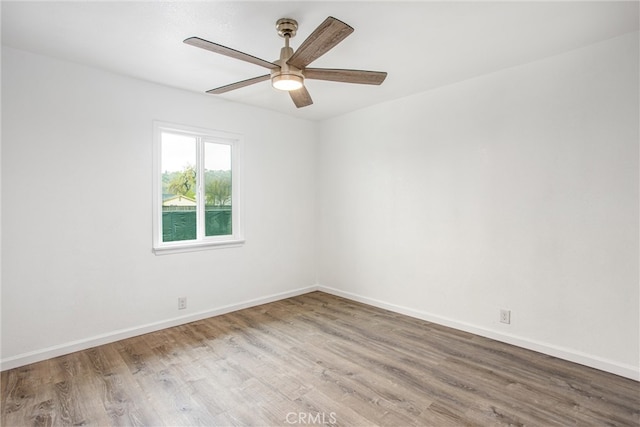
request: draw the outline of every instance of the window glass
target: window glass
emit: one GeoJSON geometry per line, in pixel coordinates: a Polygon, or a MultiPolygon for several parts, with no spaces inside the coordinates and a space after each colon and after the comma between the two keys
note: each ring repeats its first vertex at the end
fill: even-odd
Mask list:
{"type": "Polygon", "coordinates": [[[204,147],[204,165],[205,185],[204,189],[205,197],[205,235],[208,236],[232,234],[232,182],[231,159],[231,145],[209,142],[205,142],[204,147]]]}
{"type": "Polygon", "coordinates": [[[197,178],[196,167],[196,137],[163,132],[161,137],[162,187],[162,242],[189,240],[195,240],[197,236],[197,193],[196,182],[197,178]]]}

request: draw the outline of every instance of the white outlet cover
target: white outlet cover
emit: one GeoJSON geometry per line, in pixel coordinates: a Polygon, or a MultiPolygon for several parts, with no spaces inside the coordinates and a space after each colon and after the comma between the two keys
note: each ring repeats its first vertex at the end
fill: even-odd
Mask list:
{"type": "Polygon", "coordinates": [[[502,309],[500,311],[500,321],[501,323],[510,324],[510,310],[502,309]]]}

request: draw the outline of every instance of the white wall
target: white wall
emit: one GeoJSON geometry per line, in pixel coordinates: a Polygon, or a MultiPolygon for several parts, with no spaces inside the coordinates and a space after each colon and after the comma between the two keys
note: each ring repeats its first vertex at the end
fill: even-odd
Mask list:
{"type": "Polygon", "coordinates": [[[338,117],[322,124],[319,157],[319,283],[337,293],[638,378],[639,331],[638,88],[638,32],[582,49],[338,117]],[[499,308],[512,310],[512,325],[498,323],[499,308]]]}
{"type": "Polygon", "coordinates": [[[2,170],[3,192],[2,349],[3,369],[77,348],[176,323],[201,315],[293,293],[315,284],[314,199],[316,124],[276,113],[227,102],[211,96],[185,92],[73,64],[3,47],[2,66],[2,170]],[[152,120],[158,120],[241,133],[245,136],[244,180],[246,215],[244,247],[157,256],[151,252],[152,120]],[[177,297],[188,297],[188,310],[177,312],[177,297]],[[298,139],[282,138],[282,129],[287,127],[298,139]]]}

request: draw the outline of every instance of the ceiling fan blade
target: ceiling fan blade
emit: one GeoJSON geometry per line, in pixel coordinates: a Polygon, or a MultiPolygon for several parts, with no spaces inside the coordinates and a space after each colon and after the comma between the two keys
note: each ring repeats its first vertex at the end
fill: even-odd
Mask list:
{"type": "Polygon", "coordinates": [[[380,85],[385,79],[388,73],[384,72],[359,70],[341,69],[308,68],[307,68],[304,71],[305,78],[310,79],[323,80],[341,82],[363,84],[380,85]]]}
{"type": "Polygon", "coordinates": [[[295,90],[289,92],[290,96],[297,108],[300,108],[314,104],[307,89],[303,86],[302,88],[295,90]]]}
{"type": "Polygon", "coordinates": [[[298,68],[303,68],[324,54],[339,43],[354,31],[352,27],[337,19],[330,16],[313,31],[313,32],[300,46],[287,62],[288,64],[298,68]]]}
{"type": "Polygon", "coordinates": [[[184,43],[216,53],[264,67],[269,69],[278,68],[278,65],[228,47],[221,45],[196,37],[191,37],[184,40],[184,43]]]}
{"type": "Polygon", "coordinates": [[[247,86],[267,80],[269,80],[271,76],[268,74],[262,76],[256,77],[249,79],[237,82],[227,85],[212,89],[207,91],[207,93],[212,94],[220,94],[224,93],[247,86]]]}

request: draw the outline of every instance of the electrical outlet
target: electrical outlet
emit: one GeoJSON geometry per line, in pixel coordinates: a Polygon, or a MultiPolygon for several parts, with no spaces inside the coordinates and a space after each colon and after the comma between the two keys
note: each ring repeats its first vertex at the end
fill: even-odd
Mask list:
{"type": "Polygon", "coordinates": [[[510,310],[502,309],[500,311],[500,321],[501,323],[510,324],[510,310]]]}
{"type": "Polygon", "coordinates": [[[185,297],[179,297],[178,300],[178,308],[179,310],[186,309],[187,307],[187,298],[185,297]]]}

